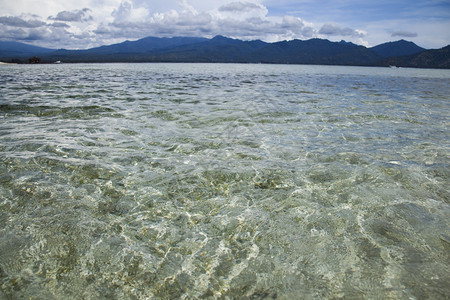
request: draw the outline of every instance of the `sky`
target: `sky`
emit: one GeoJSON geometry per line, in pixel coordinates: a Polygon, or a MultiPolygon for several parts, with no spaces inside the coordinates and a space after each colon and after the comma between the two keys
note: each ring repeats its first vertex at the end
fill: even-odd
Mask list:
{"type": "Polygon", "coordinates": [[[437,49],[450,44],[450,0],[200,0],[77,0],[73,1],[53,0],[0,0],[0,40],[11,40],[50,48],[83,49],[122,42],[126,40],[135,40],[149,36],[164,37],[183,36],[206,37],[210,38],[219,35],[246,40],[260,40],[271,42],[283,40],[321,38],[337,41],[343,40],[370,47],[383,43],[403,39],[415,42],[419,46],[429,49],[437,49]]]}

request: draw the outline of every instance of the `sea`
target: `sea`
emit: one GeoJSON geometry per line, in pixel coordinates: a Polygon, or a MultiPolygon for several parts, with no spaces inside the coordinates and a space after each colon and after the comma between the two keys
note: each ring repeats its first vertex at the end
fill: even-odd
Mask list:
{"type": "Polygon", "coordinates": [[[153,63],[63,64],[41,65],[0,65],[0,299],[449,299],[450,289],[450,70],[302,65],[153,63]]]}

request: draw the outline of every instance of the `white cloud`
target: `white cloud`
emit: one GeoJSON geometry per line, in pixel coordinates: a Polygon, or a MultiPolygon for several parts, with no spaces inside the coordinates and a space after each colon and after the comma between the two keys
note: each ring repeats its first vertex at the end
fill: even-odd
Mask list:
{"type": "Polygon", "coordinates": [[[135,8],[133,7],[133,3],[129,1],[123,1],[118,8],[113,11],[111,15],[114,17],[114,22],[117,23],[137,23],[142,22],[146,20],[149,14],[149,11],[145,8],[135,8]]]}
{"type": "Polygon", "coordinates": [[[300,36],[309,38],[316,34],[316,30],[314,28],[312,24],[309,24],[298,18],[290,16],[284,16],[280,25],[281,28],[286,30],[292,34],[290,35],[296,36],[300,36]]]}

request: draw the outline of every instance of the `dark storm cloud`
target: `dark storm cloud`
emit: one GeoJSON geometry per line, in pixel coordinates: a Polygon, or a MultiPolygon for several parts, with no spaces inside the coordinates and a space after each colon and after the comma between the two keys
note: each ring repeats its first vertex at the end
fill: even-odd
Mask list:
{"type": "Polygon", "coordinates": [[[69,11],[62,11],[57,14],[56,17],[49,17],[49,19],[58,21],[75,22],[83,22],[92,20],[92,16],[88,15],[88,11],[89,13],[91,9],[85,8],[81,10],[69,11]]]}
{"type": "Polygon", "coordinates": [[[0,24],[1,24],[13,27],[30,28],[35,28],[40,27],[46,24],[46,23],[41,21],[35,20],[25,20],[19,17],[3,16],[4,17],[0,17],[0,24]]]}
{"type": "Polygon", "coordinates": [[[417,37],[418,35],[417,33],[413,32],[398,30],[400,31],[396,31],[391,34],[391,37],[405,37],[410,38],[417,37]]]}

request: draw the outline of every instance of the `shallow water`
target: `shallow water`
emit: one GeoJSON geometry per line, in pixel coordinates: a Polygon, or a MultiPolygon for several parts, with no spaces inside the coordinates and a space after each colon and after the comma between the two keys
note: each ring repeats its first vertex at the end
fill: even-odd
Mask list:
{"type": "Polygon", "coordinates": [[[449,177],[450,71],[350,67],[211,64],[62,64],[1,66],[0,75],[0,299],[276,299],[445,299],[450,293],[450,208],[449,177]]]}

